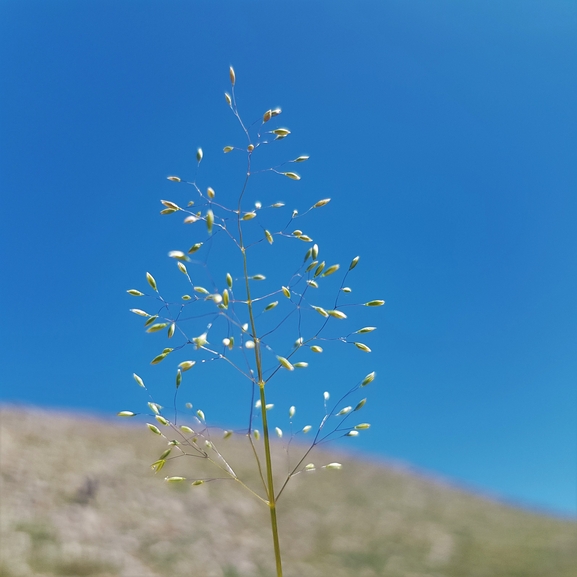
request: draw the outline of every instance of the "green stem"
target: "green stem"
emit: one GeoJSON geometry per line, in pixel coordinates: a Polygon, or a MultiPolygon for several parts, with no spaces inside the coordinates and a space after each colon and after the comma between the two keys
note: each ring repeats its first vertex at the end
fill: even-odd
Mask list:
{"type": "Polygon", "coordinates": [[[255,345],[255,358],[258,384],[260,393],[261,408],[265,454],[267,486],[267,495],[270,512],[271,525],[276,565],[277,577],[282,577],[282,563],[278,531],[274,485],[270,444],[270,439],[266,409],[265,384],[263,376],[260,342],[257,336],[256,327],[253,310],[253,302],[251,297],[246,250],[243,240],[241,220],[241,201],[247,186],[250,173],[250,154],[249,156],[247,175],[238,203],[238,219],[239,243],[243,258],[243,268],[247,297],[247,304],[252,335],[255,345]]]}

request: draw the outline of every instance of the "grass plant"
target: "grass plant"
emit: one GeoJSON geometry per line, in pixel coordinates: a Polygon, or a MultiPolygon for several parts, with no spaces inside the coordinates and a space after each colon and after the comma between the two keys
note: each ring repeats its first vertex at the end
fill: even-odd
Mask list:
{"type": "MultiPolygon", "coordinates": [[[[137,298],[152,297],[154,304],[130,310],[144,319],[146,333],[166,332],[172,346],[161,349],[151,362],[154,366],[178,357],[171,404],[168,410],[151,395],[148,404],[153,421],[146,424],[151,432],[165,440],[166,445],[151,467],[158,473],[171,461],[187,457],[205,460],[214,466],[215,474],[208,476],[167,475],[166,482],[176,484],[188,483],[196,486],[220,479],[230,479],[244,488],[268,509],[277,577],[283,575],[277,508],[288,484],[295,476],[319,469],[338,470],[343,466],[335,461],[318,467],[308,460],[314,447],[343,436],[354,437],[371,426],[357,419],[366,401],[359,393],[375,379],[375,372],[360,376],[355,384],[344,386],[335,403],[327,390],[323,395],[324,412],[317,426],[305,425],[297,434],[310,436],[310,443],[296,458],[291,452],[287,474],[278,475],[273,462],[271,446],[273,435],[282,439],[288,451],[296,434],[293,427],[296,405],[287,406],[288,427],[273,424],[270,413],[273,407],[268,393],[271,382],[280,380],[282,374],[306,371],[310,363],[319,363],[326,348],[351,347],[361,354],[372,352],[365,340],[376,326],[353,327],[348,317],[355,307],[380,307],[385,301],[378,299],[356,304],[347,283],[360,258],[349,259],[343,273],[340,263],[322,260],[321,251],[306,228],[310,214],[322,209],[332,200],[328,197],[314,201],[304,211],[293,209],[283,215],[283,224],[271,213],[288,210],[284,203],[271,199],[264,203],[249,200],[249,191],[254,180],[271,173],[278,178],[299,181],[302,177],[292,168],[309,160],[306,154],[268,168],[255,168],[262,150],[289,137],[291,130],[277,125],[282,109],[267,109],[259,120],[249,125],[242,118],[236,101],[236,76],[232,66],[229,71],[231,89],[224,99],[242,131],[243,145],[225,145],[223,153],[245,157],[245,169],[238,192],[230,197],[201,182],[202,149],[198,148],[196,176],[190,180],[173,175],[167,179],[179,185],[179,192],[192,193],[194,198],[185,203],[162,199],[161,215],[184,216],[184,224],[191,229],[191,247],[187,250],[172,250],[167,255],[175,261],[188,292],[177,301],[167,297],[150,271],[145,274],[151,294],[136,288],[127,292],[137,298]],[[179,392],[186,374],[215,361],[226,363],[237,378],[245,381],[246,429],[240,432],[249,445],[260,483],[252,486],[233,466],[220,444],[234,431],[219,431],[208,423],[204,411],[188,404],[189,415],[183,418],[179,392]],[[233,269],[229,272],[212,270],[207,259],[220,251],[233,269]],[[259,251],[266,246],[270,252],[265,259],[272,272],[256,269],[259,251]],[[201,276],[208,281],[206,286],[197,282],[201,276]],[[268,277],[285,279],[277,283],[268,277]]],[[[121,410],[120,417],[135,417],[138,412],[121,410]]],[[[143,378],[135,374],[135,382],[148,391],[143,378]]]]}

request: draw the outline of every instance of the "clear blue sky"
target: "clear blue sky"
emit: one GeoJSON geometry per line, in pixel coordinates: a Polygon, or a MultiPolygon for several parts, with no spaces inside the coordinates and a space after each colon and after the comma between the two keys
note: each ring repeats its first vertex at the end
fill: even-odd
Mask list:
{"type": "MultiPolygon", "coordinates": [[[[147,364],[162,340],[143,334],[140,321],[127,310],[137,304],[124,290],[145,287],[144,272],[150,270],[165,287],[181,281],[166,251],[186,247],[179,219],[158,216],[160,198],[178,199],[182,189],[165,179],[170,173],[193,178],[195,148],[204,147],[203,178],[218,191],[234,190],[240,176],[228,173],[221,146],[243,142],[224,100],[230,63],[236,68],[239,106],[249,121],[275,105],[283,108],[282,124],[293,132],[276,150],[282,159],[309,153],[300,182],[267,179],[258,194],[264,202],[281,200],[299,210],[326,196],[334,200],[308,225],[328,260],[345,263],[356,254],[363,256],[352,285],[363,298],[385,298],[386,306],[373,312],[378,330],[367,338],[373,355],[343,355],[336,349],[319,382],[300,392],[294,380],[276,391],[279,406],[294,404],[313,415],[322,389],[336,392],[370,369],[378,372],[365,409],[373,429],[348,443],[364,453],[396,459],[513,502],[573,515],[577,514],[577,194],[577,4],[572,1],[410,1],[339,2],[43,1],[17,0],[0,5],[0,156],[2,302],[1,401],[112,414],[121,409],[140,409],[145,400],[130,374],[141,373],[163,396],[162,368],[147,364]]],[[[218,373],[189,392],[216,421],[241,426],[234,380],[218,373]]],[[[173,366],[165,384],[171,390],[173,366]]]]}

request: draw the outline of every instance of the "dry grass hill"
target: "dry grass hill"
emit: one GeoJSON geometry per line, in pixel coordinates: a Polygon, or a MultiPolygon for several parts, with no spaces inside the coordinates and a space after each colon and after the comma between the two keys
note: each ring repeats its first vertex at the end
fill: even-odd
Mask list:
{"type": "MultiPolygon", "coordinates": [[[[155,477],[149,467],[163,449],[163,441],[142,428],[84,417],[6,406],[1,409],[0,577],[273,577],[274,571],[266,507],[232,481],[219,481],[192,488],[189,483],[172,485],[161,480],[167,474],[201,475],[206,463],[199,459],[177,459],[174,468],[167,467],[155,477]]],[[[298,475],[289,485],[280,502],[280,526],[286,577],[575,577],[577,573],[577,523],[545,516],[501,504],[393,467],[378,465],[329,452],[311,458],[317,464],[338,460],[345,464],[341,471],[320,471],[298,475]]],[[[247,440],[233,438],[224,442],[236,467],[255,482],[247,440]]],[[[283,449],[279,449],[278,464],[283,467],[283,449]]]]}

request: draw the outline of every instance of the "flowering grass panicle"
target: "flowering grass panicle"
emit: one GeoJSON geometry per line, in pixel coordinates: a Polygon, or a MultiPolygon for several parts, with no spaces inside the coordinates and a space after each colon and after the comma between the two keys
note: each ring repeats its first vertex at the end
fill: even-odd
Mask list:
{"type": "MultiPolygon", "coordinates": [[[[324,410],[317,426],[307,424],[295,432],[293,422],[297,409],[290,405],[283,423],[273,423],[269,414],[275,405],[267,400],[268,384],[285,371],[291,373],[306,370],[330,346],[351,346],[366,354],[372,350],[364,341],[377,328],[372,325],[351,331],[350,316],[356,306],[378,307],[384,304],[383,300],[351,303],[349,277],[360,261],[357,255],[343,268],[340,263],[322,260],[320,249],[305,226],[307,215],[328,205],[331,198],[322,198],[302,212],[295,208],[281,221],[273,213],[287,210],[284,202],[249,202],[247,192],[253,181],[264,173],[272,173],[296,182],[302,178],[292,167],[309,160],[309,156],[303,155],[266,169],[253,169],[253,162],[262,149],[288,137],[292,131],[275,124],[282,112],[281,108],[268,109],[257,122],[247,126],[240,115],[235,95],[236,75],[232,67],[229,71],[231,91],[225,94],[225,102],[238,122],[247,141],[244,146],[228,145],[223,148],[224,154],[240,154],[246,158],[246,169],[240,191],[231,199],[200,183],[200,169],[205,155],[200,147],[196,152],[197,170],[193,181],[173,175],[167,178],[195,197],[182,205],[171,200],[161,200],[161,214],[182,216],[184,225],[190,225],[191,246],[172,250],[167,254],[183,277],[186,292],[176,301],[166,297],[154,275],[146,271],[147,289],[131,289],[126,292],[136,298],[148,297],[152,303],[130,311],[144,320],[144,330],[151,334],[164,332],[171,345],[160,350],[150,361],[152,365],[174,361],[175,369],[171,410],[167,410],[149,395],[147,429],[164,440],[165,448],[150,467],[158,474],[168,462],[185,457],[202,458],[214,465],[215,476],[198,478],[178,474],[164,477],[167,483],[188,483],[194,487],[220,479],[233,480],[251,493],[269,509],[277,576],[282,576],[281,552],[277,518],[277,505],[289,481],[297,475],[319,469],[338,470],[342,464],[334,462],[318,466],[307,460],[316,446],[339,437],[354,437],[371,426],[356,417],[367,401],[359,398],[363,389],[375,379],[375,371],[360,377],[332,402],[328,391],[323,394],[324,410]],[[186,421],[181,422],[179,392],[186,374],[201,365],[216,361],[224,363],[246,384],[247,428],[240,432],[251,446],[261,485],[254,487],[236,473],[220,444],[233,435],[232,430],[219,430],[209,425],[202,409],[193,410],[192,402],[185,403],[186,421]],[[196,268],[206,269],[207,256],[219,238],[225,238],[236,257],[235,270],[218,277],[209,275],[207,287],[197,283],[196,268]],[[289,447],[296,434],[309,439],[308,445],[280,477],[274,469],[270,442],[273,434],[289,447]],[[274,278],[282,274],[285,281],[277,286],[261,270],[253,270],[252,252],[269,244],[270,251],[282,251],[288,244],[294,249],[295,244],[304,248],[294,263],[285,255],[269,256],[274,278]]],[[[135,417],[140,413],[124,410],[117,414],[122,417],[135,417]]],[[[134,373],[136,384],[148,391],[143,378],[134,373]]]]}

